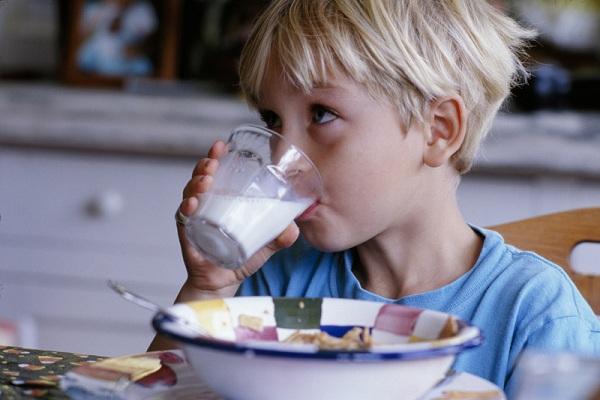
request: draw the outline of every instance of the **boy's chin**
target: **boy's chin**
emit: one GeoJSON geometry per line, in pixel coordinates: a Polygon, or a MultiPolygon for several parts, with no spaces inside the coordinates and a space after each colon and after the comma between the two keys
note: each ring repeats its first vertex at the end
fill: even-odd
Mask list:
{"type": "Polygon", "coordinates": [[[319,232],[309,229],[302,229],[301,226],[302,235],[306,242],[307,242],[313,247],[324,252],[334,252],[346,250],[355,246],[357,244],[350,243],[344,240],[340,237],[341,235],[336,235],[331,232],[319,232]]]}

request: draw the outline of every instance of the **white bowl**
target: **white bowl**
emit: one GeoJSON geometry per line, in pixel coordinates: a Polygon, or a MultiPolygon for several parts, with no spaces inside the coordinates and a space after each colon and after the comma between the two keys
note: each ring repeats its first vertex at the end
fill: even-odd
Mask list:
{"type": "Polygon", "coordinates": [[[479,329],[444,313],[399,305],[347,299],[319,298],[238,297],[177,304],[168,310],[198,324],[216,338],[199,338],[187,327],[168,315],[158,313],[153,320],[155,331],[179,342],[200,379],[226,398],[238,400],[351,399],[417,399],[444,378],[458,353],[480,344],[482,339],[479,329]],[[335,336],[340,336],[352,327],[368,327],[375,344],[366,350],[323,350],[314,345],[284,343],[280,342],[298,330],[309,333],[323,331],[335,336]],[[249,328],[246,323],[240,324],[240,315],[244,321],[249,317],[261,322],[262,326],[249,328]]]}

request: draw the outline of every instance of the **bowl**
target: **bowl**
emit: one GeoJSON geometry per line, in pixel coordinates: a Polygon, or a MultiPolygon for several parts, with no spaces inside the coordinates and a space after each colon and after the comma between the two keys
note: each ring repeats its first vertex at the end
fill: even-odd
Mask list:
{"type": "Polygon", "coordinates": [[[192,329],[166,314],[158,312],[152,321],[155,330],[180,344],[195,372],[201,380],[227,399],[259,400],[282,399],[417,399],[444,378],[458,354],[481,343],[482,339],[479,329],[448,314],[400,305],[348,299],[324,298],[237,297],[176,304],[167,310],[198,324],[214,337],[199,337],[192,329]],[[358,348],[355,341],[348,346],[338,348],[341,337],[351,331],[356,333],[358,328],[358,348]],[[302,335],[313,340],[324,335],[328,340],[306,343],[290,343],[285,340],[302,335]]]}

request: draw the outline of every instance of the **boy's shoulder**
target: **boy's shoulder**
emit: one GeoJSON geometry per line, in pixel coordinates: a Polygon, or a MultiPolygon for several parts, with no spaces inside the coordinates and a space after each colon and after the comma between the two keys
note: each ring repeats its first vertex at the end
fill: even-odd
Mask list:
{"type": "Polygon", "coordinates": [[[516,279],[528,282],[535,278],[545,279],[549,279],[558,284],[567,284],[572,283],[565,269],[537,253],[525,249],[521,249],[515,246],[505,242],[501,234],[495,231],[483,228],[475,227],[473,228],[484,237],[484,243],[479,262],[492,263],[499,273],[511,275],[516,279]]]}
{"type": "Polygon", "coordinates": [[[542,281],[547,284],[552,283],[558,285],[566,285],[571,286],[572,282],[565,269],[541,255],[535,252],[529,250],[521,249],[513,245],[506,243],[502,239],[504,248],[506,265],[511,268],[507,272],[522,275],[521,280],[525,280],[533,284],[538,283],[542,281]]]}
{"type": "Polygon", "coordinates": [[[534,316],[533,310],[539,310],[540,324],[552,319],[573,317],[588,320],[597,325],[598,321],[590,307],[564,268],[534,252],[521,249],[506,243],[499,233],[484,229],[480,229],[486,238],[486,242],[492,242],[495,248],[494,283],[501,292],[512,298],[527,315],[534,316]]]}

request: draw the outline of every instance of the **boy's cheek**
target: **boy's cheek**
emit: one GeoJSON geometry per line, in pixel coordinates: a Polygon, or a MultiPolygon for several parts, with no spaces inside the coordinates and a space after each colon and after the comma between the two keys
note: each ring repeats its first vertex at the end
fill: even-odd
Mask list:
{"type": "Polygon", "coordinates": [[[342,222],[323,216],[321,218],[309,221],[305,221],[298,224],[304,239],[314,247],[325,252],[336,252],[346,250],[355,246],[369,239],[368,235],[359,226],[365,224],[354,223],[350,220],[345,220],[342,222]]]}
{"type": "Polygon", "coordinates": [[[344,250],[349,247],[344,247],[344,240],[342,240],[343,235],[338,233],[336,236],[335,232],[336,230],[335,225],[320,220],[316,221],[302,222],[298,224],[303,237],[310,245],[321,251],[327,252],[331,252],[344,250]]]}

